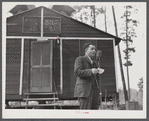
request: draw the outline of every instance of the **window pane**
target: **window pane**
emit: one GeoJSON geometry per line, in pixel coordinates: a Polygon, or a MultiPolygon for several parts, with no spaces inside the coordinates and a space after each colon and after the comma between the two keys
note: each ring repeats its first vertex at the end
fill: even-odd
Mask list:
{"type": "Polygon", "coordinates": [[[35,68],[33,69],[32,70],[32,81],[31,79],[32,83],[32,87],[40,87],[41,83],[41,78],[40,69],[39,68],[35,68]]]}
{"type": "Polygon", "coordinates": [[[50,50],[51,46],[50,48],[50,42],[45,42],[43,43],[42,44],[42,65],[49,65],[50,63],[50,57],[51,51],[50,50]]]}
{"type": "Polygon", "coordinates": [[[33,43],[32,46],[32,58],[31,56],[32,60],[32,65],[40,65],[40,61],[41,51],[40,53],[41,47],[41,43],[33,43]]]}
{"type": "Polygon", "coordinates": [[[42,75],[42,87],[49,87],[50,85],[50,81],[53,81],[51,80],[50,79],[50,68],[42,68],[42,73],[41,71],[42,75]]]}

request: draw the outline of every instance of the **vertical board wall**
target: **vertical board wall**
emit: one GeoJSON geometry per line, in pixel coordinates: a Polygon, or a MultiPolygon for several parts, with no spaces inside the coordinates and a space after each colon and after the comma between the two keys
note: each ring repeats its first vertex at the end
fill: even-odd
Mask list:
{"type": "MultiPolygon", "coordinates": [[[[12,39],[6,39],[6,86],[6,99],[12,100],[15,99],[22,99],[22,96],[19,96],[20,80],[20,71],[21,53],[21,39],[17,39],[16,38],[12,39]]],[[[22,91],[23,93],[27,92],[28,88],[29,72],[30,63],[29,65],[30,59],[29,55],[30,51],[30,40],[28,39],[24,41],[24,52],[23,69],[23,74],[22,91]]]]}
{"type": "Polygon", "coordinates": [[[7,39],[6,42],[6,86],[5,84],[6,88],[6,99],[8,95],[11,95],[10,99],[11,97],[12,99],[14,95],[15,96],[19,94],[20,72],[20,64],[21,60],[20,62],[21,56],[21,39],[7,39]]]}
{"type": "Polygon", "coordinates": [[[63,93],[61,97],[64,98],[73,98],[74,93],[74,89],[76,80],[76,78],[74,74],[74,65],[75,59],[79,56],[84,56],[84,52],[83,47],[85,43],[89,42],[95,45],[97,49],[102,51],[101,64],[101,68],[105,69],[105,71],[101,76],[102,93],[104,94],[105,90],[106,90],[108,94],[116,93],[116,83],[115,70],[114,55],[113,40],[63,40],[62,52],[63,62],[62,61],[63,67],[63,93]]]}

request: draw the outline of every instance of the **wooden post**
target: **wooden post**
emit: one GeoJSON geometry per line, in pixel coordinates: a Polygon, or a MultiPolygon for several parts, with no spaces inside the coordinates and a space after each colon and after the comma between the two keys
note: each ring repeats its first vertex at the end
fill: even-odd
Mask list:
{"type": "Polygon", "coordinates": [[[106,109],[107,107],[107,98],[106,100],[107,96],[107,90],[105,90],[105,99],[106,109]]]}
{"type": "Polygon", "coordinates": [[[60,37],[60,92],[62,95],[63,91],[63,64],[62,51],[62,39],[60,37]]]}
{"type": "Polygon", "coordinates": [[[107,32],[107,28],[106,17],[106,5],[105,7],[105,32],[107,32]]]}
{"type": "Polygon", "coordinates": [[[43,8],[41,8],[41,37],[43,37],[43,17],[44,19],[43,12],[43,8]]]}
{"type": "MultiPolygon", "coordinates": [[[[128,108],[128,96],[126,88],[125,80],[124,75],[122,64],[121,54],[120,51],[120,47],[118,43],[118,53],[120,66],[121,74],[123,87],[124,91],[124,95],[125,99],[126,109],[128,108]]],[[[117,27],[115,15],[114,8],[112,5],[113,14],[115,27],[116,36],[118,36],[117,27]]]]}
{"type": "Polygon", "coordinates": [[[20,70],[20,84],[19,95],[22,95],[22,88],[23,74],[23,67],[24,53],[24,38],[22,38],[21,43],[21,57],[20,70]]]}
{"type": "Polygon", "coordinates": [[[94,26],[96,29],[96,23],[95,10],[95,5],[93,5],[93,12],[94,22],[94,26]]]}
{"type": "MultiPolygon", "coordinates": [[[[96,23],[95,10],[95,5],[91,5],[90,7],[91,9],[91,13],[93,13],[93,26],[96,27],[96,23]]],[[[92,16],[92,15],[91,14],[91,16],[92,16]]]]}

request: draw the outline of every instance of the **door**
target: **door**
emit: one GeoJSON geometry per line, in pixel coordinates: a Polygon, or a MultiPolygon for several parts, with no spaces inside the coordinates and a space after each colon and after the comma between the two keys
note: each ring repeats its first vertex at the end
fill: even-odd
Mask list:
{"type": "Polygon", "coordinates": [[[31,77],[30,82],[30,92],[52,92],[52,64],[53,66],[52,61],[53,55],[52,40],[47,40],[49,41],[36,42],[38,41],[34,42],[31,42],[31,74],[30,79],[31,77]]]}

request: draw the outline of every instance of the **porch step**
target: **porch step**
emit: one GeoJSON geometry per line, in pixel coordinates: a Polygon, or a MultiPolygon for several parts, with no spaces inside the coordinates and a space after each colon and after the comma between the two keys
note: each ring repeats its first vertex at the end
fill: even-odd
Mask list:
{"type": "Polygon", "coordinates": [[[52,92],[48,93],[24,93],[24,95],[50,95],[59,94],[56,92],[52,92]]]}
{"type": "Polygon", "coordinates": [[[56,103],[51,103],[53,104],[31,104],[19,105],[15,105],[11,106],[12,108],[15,107],[32,107],[45,106],[43,107],[48,106],[60,106],[60,105],[56,103]]]}
{"type": "Polygon", "coordinates": [[[43,104],[31,105],[25,105],[23,106],[31,107],[42,106],[46,107],[44,106],[59,106],[59,104],[54,103],[52,104],[43,104]]]}
{"type": "Polygon", "coordinates": [[[67,105],[55,103],[51,104],[43,104],[31,105],[25,105],[21,107],[23,107],[27,106],[28,107],[32,107],[41,106],[45,106],[43,107],[48,106],[63,106],[61,107],[66,106],[71,106],[75,107],[76,106],[80,106],[78,105],[67,105]]]}
{"type": "Polygon", "coordinates": [[[30,101],[43,100],[58,100],[58,98],[25,98],[22,100],[30,101]]]}
{"type": "Polygon", "coordinates": [[[51,109],[52,108],[57,109],[59,106],[60,109],[65,108],[63,109],[67,108],[67,109],[71,107],[75,107],[73,108],[77,107],[78,108],[79,107],[79,103],[78,100],[64,100],[58,101],[60,100],[56,101],[48,101],[44,103],[38,103],[38,101],[32,101],[26,100],[30,102],[20,102],[17,106],[16,104],[14,105],[9,106],[12,108],[18,108],[16,107],[22,108],[20,107],[24,108],[28,108],[41,109],[50,108],[51,109]]]}

